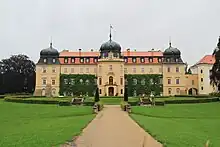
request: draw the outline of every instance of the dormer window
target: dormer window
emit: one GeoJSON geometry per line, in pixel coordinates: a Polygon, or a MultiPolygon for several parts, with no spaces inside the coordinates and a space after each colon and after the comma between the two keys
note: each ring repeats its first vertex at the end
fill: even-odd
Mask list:
{"type": "Polygon", "coordinates": [[[80,58],[80,63],[83,63],[84,62],[84,58],[80,58]]]}
{"type": "Polygon", "coordinates": [[[162,59],[160,58],[158,58],[158,62],[162,62],[162,59]]]}
{"type": "Polygon", "coordinates": [[[75,63],[75,58],[71,58],[71,63],[75,63]]]}
{"type": "Polygon", "coordinates": [[[179,60],[180,59],[176,58],[176,62],[179,62],[179,60]]]}
{"type": "Polygon", "coordinates": [[[141,63],[144,63],[145,61],[146,60],[142,57],[141,59],[141,63]]]}
{"type": "Polygon", "coordinates": [[[95,58],[93,59],[95,63],[97,62],[97,58],[95,58]]]}
{"type": "Polygon", "coordinates": [[[86,58],[86,63],[89,63],[90,62],[90,58],[86,58]]]}
{"type": "Polygon", "coordinates": [[[170,62],[170,58],[167,58],[167,62],[170,62]]]}
{"type": "Polygon", "coordinates": [[[68,58],[64,58],[64,63],[68,63],[68,58]]]}
{"type": "Polygon", "coordinates": [[[56,61],[55,57],[54,59],[53,57],[52,62],[55,63],[56,61]]]}
{"type": "Polygon", "coordinates": [[[153,58],[149,58],[149,61],[150,63],[153,62],[153,58]]]}
{"type": "Polygon", "coordinates": [[[136,63],[136,58],[132,58],[132,62],[135,63],[136,63]]]}
{"type": "Polygon", "coordinates": [[[46,63],[47,61],[46,57],[44,60],[43,58],[43,62],[46,63]]]}
{"type": "Polygon", "coordinates": [[[128,61],[128,59],[126,58],[124,58],[124,62],[127,63],[128,61]]]}

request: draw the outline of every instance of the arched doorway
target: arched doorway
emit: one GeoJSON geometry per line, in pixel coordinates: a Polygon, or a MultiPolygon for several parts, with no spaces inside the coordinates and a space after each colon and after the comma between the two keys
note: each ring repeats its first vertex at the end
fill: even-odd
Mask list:
{"type": "Polygon", "coordinates": [[[198,90],[195,88],[191,88],[188,90],[188,94],[191,95],[197,95],[198,94],[198,90]]]}
{"type": "Polygon", "coordinates": [[[108,90],[108,96],[114,96],[114,87],[109,87],[108,90]]]}
{"type": "Polygon", "coordinates": [[[113,77],[111,75],[109,78],[109,85],[113,85],[113,77]]]}

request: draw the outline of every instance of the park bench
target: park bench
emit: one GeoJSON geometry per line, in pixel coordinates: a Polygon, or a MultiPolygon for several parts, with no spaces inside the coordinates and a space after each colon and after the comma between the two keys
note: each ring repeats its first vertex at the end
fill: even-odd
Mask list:
{"type": "Polygon", "coordinates": [[[140,98],[140,105],[152,105],[153,103],[152,99],[150,97],[144,98],[146,97],[142,98],[144,97],[140,98]]]}
{"type": "Polygon", "coordinates": [[[71,103],[73,105],[82,105],[84,101],[84,98],[72,98],[71,103]]]}

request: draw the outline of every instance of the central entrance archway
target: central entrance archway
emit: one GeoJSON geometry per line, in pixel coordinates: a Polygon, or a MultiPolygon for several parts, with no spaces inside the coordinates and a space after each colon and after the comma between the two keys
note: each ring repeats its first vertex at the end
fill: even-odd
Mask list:
{"type": "Polygon", "coordinates": [[[114,96],[114,87],[109,87],[108,90],[108,96],[114,96]]]}

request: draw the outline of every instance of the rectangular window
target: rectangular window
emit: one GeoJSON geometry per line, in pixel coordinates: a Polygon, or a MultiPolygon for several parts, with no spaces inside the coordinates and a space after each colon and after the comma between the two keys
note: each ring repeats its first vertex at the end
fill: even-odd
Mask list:
{"type": "Polygon", "coordinates": [[[52,69],[52,73],[55,73],[56,72],[56,68],[54,66],[52,69]]]}
{"type": "Polygon", "coordinates": [[[150,67],[150,73],[154,72],[153,71],[152,67],[151,69],[150,67]]]}
{"type": "Polygon", "coordinates": [[[52,85],[55,85],[55,80],[53,78],[52,83],[52,85]]]}
{"type": "Polygon", "coordinates": [[[141,72],[144,73],[144,68],[141,68],[141,72]]]}
{"type": "Polygon", "coordinates": [[[176,71],[178,74],[179,70],[179,67],[176,67],[176,71]]]}
{"type": "Polygon", "coordinates": [[[83,73],[83,68],[80,68],[80,73],[83,73]]]}
{"type": "Polygon", "coordinates": [[[124,58],[124,62],[127,63],[128,62],[128,58],[124,58]]]}
{"type": "Polygon", "coordinates": [[[64,58],[64,63],[68,63],[68,58],[64,58]]]}
{"type": "Polygon", "coordinates": [[[97,62],[97,58],[95,58],[93,60],[95,64],[97,62]]]}
{"type": "Polygon", "coordinates": [[[168,84],[171,84],[171,79],[168,79],[168,84]]]}
{"type": "Polygon", "coordinates": [[[180,79],[176,79],[176,84],[179,84],[180,83],[180,79]]]}
{"type": "Polygon", "coordinates": [[[158,58],[158,62],[162,62],[162,59],[160,58],[158,58]]]}
{"type": "Polygon", "coordinates": [[[109,70],[112,71],[112,65],[109,65],[109,70]]]}
{"type": "Polygon", "coordinates": [[[124,68],[124,72],[127,73],[127,68],[124,68]]]}
{"type": "Polygon", "coordinates": [[[133,68],[133,73],[136,73],[136,68],[133,68]]]}
{"type": "Polygon", "coordinates": [[[120,78],[120,84],[123,85],[123,78],[120,78]]]}
{"type": "Polygon", "coordinates": [[[141,63],[144,63],[145,62],[145,58],[142,57],[141,59],[141,63]]]}
{"type": "Polygon", "coordinates": [[[99,94],[102,94],[102,90],[100,88],[99,90],[99,94]]]}
{"type": "Polygon", "coordinates": [[[201,82],[203,82],[203,78],[201,78],[201,82]]]}
{"type": "Polygon", "coordinates": [[[123,89],[121,89],[121,94],[123,94],[123,89]]]}
{"type": "Polygon", "coordinates": [[[46,79],[43,79],[42,82],[43,85],[46,85],[47,84],[46,79]]]}
{"type": "Polygon", "coordinates": [[[71,73],[74,73],[74,68],[71,68],[71,73]]]}
{"type": "Polygon", "coordinates": [[[99,78],[99,85],[102,85],[102,78],[99,78]]]}
{"type": "Polygon", "coordinates": [[[167,70],[167,72],[170,72],[170,67],[168,67],[167,70]]]}
{"type": "Polygon", "coordinates": [[[89,68],[86,68],[86,73],[89,73],[89,68]]]}
{"type": "Polygon", "coordinates": [[[45,73],[46,73],[46,69],[47,68],[43,67],[42,72],[45,73]]]}
{"type": "Polygon", "coordinates": [[[64,73],[67,73],[67,68],[64,68],[64,73]]]}
{"type": "Polygon", "coordinates": [[[153,62],[153,58],[149,58],[149,62],[152,63],[153,62]]]}
{"type": "Polygon", "coordinates": [[[192,85],[194,85],[194,80],[192,80],[192,85]]]}

